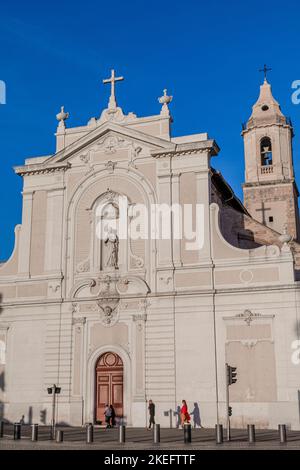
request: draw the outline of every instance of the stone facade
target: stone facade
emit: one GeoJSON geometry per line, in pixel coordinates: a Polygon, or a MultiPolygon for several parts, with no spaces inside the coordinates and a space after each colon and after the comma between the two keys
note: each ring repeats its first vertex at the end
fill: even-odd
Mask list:
{"type": "Polygon", "coordinates": [[[247,208],[254,218],[278,232],[283,233],[286,227],[287,232],[291,234],[298,241],[298,206],[297,201],[298,197],[297,188],[293,182],[279,183],[275,181],[269,184],[249,185],[245,184],[243,188],[244,190],[244,203],[247,208]]]}
{"type": "MultiPolygon", "coordinates": [[[[165,93],[161,99],[162,109],[159,115],[139,118],[131,112],[126,116],[116,104],[114,94],[99,119],[92,118],[85,127],[66,128],[67,113],[62,109],[58,116],[57,151],[54,155],[27,159],[24,166],[14,169],[24,179],[22,224],[16,228],[16,243],[11,258],[0,267],[1,314],[0,319],[0,371],[2,379],[0,398],[4,418],[14,421],[25,415],[25,420],[39,421],[42,414],[48,424],[51,418],[51,398],[46,389],[54,383],[61,387],[57,411],[57,421],[78,425],[95,420],[96,363],[102,354],[112,352],[121,358],[124,369],[122,400],[124,416],[128,425],[145,426],[147,419],[147,400],[152,399],[156,405],[156,420],[163,426],[169,426],[169,410],[176,411],[182,399],[186,399],[191,411],[195,403],[199,406],[203,425],[207,427],[225,421],[225,362],[238,366],[238,382],[229,389],[233,408],[232,425],[241,427],[249,423],[272,428],[282,421],[299,430],[298,398],[299,368],[291,361],[293,341],[298,339],[299,288],[295,272],[295,255],[298,245],[252,218],[224,180],[211,166],[211,159],[218,154],[218,145],[204,133],[180,137],[170,137],[171,118],[168,105],[172,98],[165,93]],[[202,243],[198,250],[187,250],[188,238],[119,240],[117,267],[104,256],[104,247],[97,237],[97,209],[103,202],[114,211],[118,195],[125,195],[133,207],[139,204],[149,209],[152,204],[200,204],[204,218],[202,243]]],[[[173,229],[177,220],[170,214],[173,229]]]]}

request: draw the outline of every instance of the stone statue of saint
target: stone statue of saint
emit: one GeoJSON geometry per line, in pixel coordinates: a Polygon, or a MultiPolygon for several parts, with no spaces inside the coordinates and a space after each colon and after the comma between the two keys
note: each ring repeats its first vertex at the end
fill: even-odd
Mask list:
{"type": "Polygon", "coordinates": [[[118,269],[118,260],[119,240],[117,235],[110,227],[107,237],[104,241],[104,244],[107,249],[106,263],[106,267],[112,267],[116,269],[118,269]]]}

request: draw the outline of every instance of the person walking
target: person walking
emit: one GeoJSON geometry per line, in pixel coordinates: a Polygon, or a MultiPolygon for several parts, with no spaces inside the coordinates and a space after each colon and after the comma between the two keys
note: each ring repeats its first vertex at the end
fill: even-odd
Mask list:
{"type": "Polygon", "coordinates": [[[108,405],[108,404],[105,405],[104,416],[105,416],[106,428],[111,428],[111,423],[110,425],[111,417],[111,413],[112,415],[111,409],[108,405]]]}
{"type": "Polygon", "coordinates": [[[187,405],[186,400],[182,400],[182,406],[180,412],[181,410],[181,425],[183,428],[184,424],[186,424],[190,423],[190,416],[188,412],[188,408],[187,405]]]}
{"type": "Polygon", "coordinates": [[[155,422],[155,405],[152,400],[149,400],[148,410],[149,412],[149,424],[148,431],[149,429],[150,431],[152,423],[154,426],[155,422]]]}
{"type": "Polygon", "coordinates": [[[112,404],[110,406],[111,413],[111,417],[110,424],[111,422],[111,427],[114,427],[116,423],[116,419],[115,421],[116,415],[115,410],[112,404]]]}

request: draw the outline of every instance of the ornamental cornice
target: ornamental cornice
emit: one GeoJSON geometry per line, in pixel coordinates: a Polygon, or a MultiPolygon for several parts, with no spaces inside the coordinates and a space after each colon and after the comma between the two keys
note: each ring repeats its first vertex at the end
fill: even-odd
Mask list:
{"type": "Polygon", "coordinates": [[[194,149],[196,150],[175,151],[177,150],[164,152],[151,153],[152,157],[157,158],[163,158],[168,157],[181,156],[194,155],[207,152],[204,150],[194,149]]]}
{"type": "Polygon", "coordinates": [[[180,156],[185,156],[196,155],[209,152],[212,156],[218,154],[219,150],[218,146],[214,140],[207,140],[202,142],[196,142],[180,144],[176,145],[175,149],[168,149],[152,150],[150,155],[154,158],[158,158],[180,156]]]}
{"type": "Polygon", "coordinates": [[[15,173],[21,176],[27,175],[27,176],[31,175],[42,174],[50,174],[59,172],[63,172],[70,168],[70,163],[57,163],[56,165],[44,167],[37,165],[30,165],[26,166],[14,167],[15,173]]]}
{"type": "Polygon", "coordinates": [[[287,123],[269,122],[265,122],[261,121],[260,123],[252,123],[248,124],[246,128],[242,130],[241,134],[242,136],[253,130],[263,128],[263,129],[275,127],[287,128],[292,129],[292,127],[291,125],[287,123]]]}

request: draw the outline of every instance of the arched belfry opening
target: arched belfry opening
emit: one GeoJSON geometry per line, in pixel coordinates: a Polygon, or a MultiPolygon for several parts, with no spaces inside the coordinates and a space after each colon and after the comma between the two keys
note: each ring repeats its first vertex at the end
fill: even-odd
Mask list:
{"type": "Polygon", "coordinates": [[[269,166],[273,164],[272,149],[272,145],[271,140],[269,137],[265,137],[261,140],[260,145],[261,167],[262,166],[269,166]]]}
{"type": "Polygon", "coordinates": [[[96,387],[95,394],[95,419],[96,423],[105,422],[104,414],[105,406],[108,405],[112,405],[115,410],[117,420],[123,417],[124,411],[124,386],[123,388],[124,380],[123,375],[124,369],[123,362],[120,356],[113,352],[106,352],[99,357],[96,363],[95,372],[95,383],[96,387]]]}

